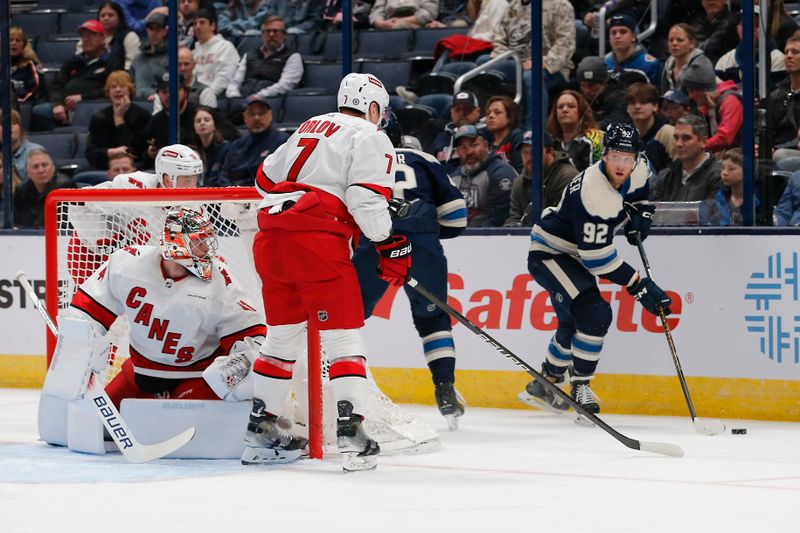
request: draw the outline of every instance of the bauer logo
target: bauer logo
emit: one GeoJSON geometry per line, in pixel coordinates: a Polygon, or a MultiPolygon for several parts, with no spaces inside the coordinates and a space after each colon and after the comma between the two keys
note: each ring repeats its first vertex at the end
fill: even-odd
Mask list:
{"type": "Polygon", "coordinates": [[[777,252],[767,258],[764,271],[752,272],[743,297],[751,312],[744,316],[747,332],[758,339],[760,352],[774,362],[800,364],[800,317],[798,271],[798,252],[785,253],[777,252]]]}

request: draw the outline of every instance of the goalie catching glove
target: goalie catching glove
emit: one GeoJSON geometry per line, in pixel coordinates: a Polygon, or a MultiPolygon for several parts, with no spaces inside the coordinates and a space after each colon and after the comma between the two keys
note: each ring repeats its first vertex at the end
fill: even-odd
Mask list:
{"type": "Polygon", "coordinates": [[[218,356],[203,372],[203,378],[218,397],[227,401],[240,401],[253,399],[253,380],[251,370],[253,362],[259,353],[260,345],[249,336],[245,340],[235,342],[228,356],[218,356]]]}
{"type": "Polygon", "coordinates": [[[671,314],[670,306],[672,302],[671,298],[649,278],[645,277],[639,279],[633,284],[627,288],[629,294],[642,304],[645,309],[654,315],[659,316],[659,307],[663,308],[665,316],[671,314]]]}
{"type": "Polygon", "coordinates": [[[638,244],[636,236],[637,234],[642,242],[647,238],[651,227],[655,210],[655,205],[644,203],[625,203],[624,207],[629,219],[624,228],[628,243],[634,246],[638,244]]]}
{"type": "Polygon", "coordinates": [[[412,247],[406,236],[400,235],[394,235],[381,242],[374,244],[379,255],[378,274],[380,278],[395,286],[402,286],[405,282],[412,262],[411,253],[412,247]]]}

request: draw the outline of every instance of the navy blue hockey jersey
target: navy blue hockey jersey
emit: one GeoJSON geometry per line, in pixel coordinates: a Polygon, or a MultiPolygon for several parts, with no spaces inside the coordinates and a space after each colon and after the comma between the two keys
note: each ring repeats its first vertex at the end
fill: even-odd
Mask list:
{"type": "Polygon", "coordinates": [[[544,211],[541,221],[532,228],[530,252],[541,259],[560,254],[567,254],[578,260],[591,273],[621,285],[628,285],[636,273],[635,269],[621,259],[612,241],[617,227],[628,221],[624,203],[646,203],[648,196],[648,180],[650,172],[646,158],[640,158],[631,176],[619,190],[615,189],[606,177],[601,160],[573,178],[566,188],[558,206],[544,211]]]}
{"type": "Polygon", "coordinates": [[[430,232],[439,234],[440,238],[451,238],[460,234],[467,225],[467,210],[465,201],[461,193],[449,177],[440,163],[429,154],[411,149],[396,149],[397,163],[395,167],[395,182],[393,196],[411,202],[411,208],[408,217],[394,220],[394,229],[404,234],[430,232]]]}

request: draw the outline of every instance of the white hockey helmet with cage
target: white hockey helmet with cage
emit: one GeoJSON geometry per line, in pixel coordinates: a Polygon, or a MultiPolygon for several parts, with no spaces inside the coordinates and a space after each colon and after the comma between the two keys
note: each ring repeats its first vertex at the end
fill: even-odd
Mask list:
{"type": "Polygon", "coordinates": [[[382,82],[374,75],[363,73],[350,73],[342,79],[338,93],[337,100],[338,108],[349,108],[358,111],[367,115],[371,102],[376,102],[379,106],[380,115],[383,119],[389,105],[389,96],[382,82]]]}
{"type": "Polygon", "coordinates": [[[185,267],[189,272],[207,282],[211,281],[212,271],[212,261],[216,254],[218,245],[215,230],[208,218],[202,213],[186,207],[180,207],[169,210],[161,237],[162,257],[168,261],[173,261],[185,267]]]}
{"type": "Polygon", "coordinates": [[[184,145],[177,144],[161,147],[155,159],[155,169],[158,180],[161,187],[166,187],[164,180],[164,174],[170,177],[173,188],[176,185],[178,176],[198,176],[198,185],[202,184],[204,171],[204,167],[202,159],[196,151],[184,145]]]}

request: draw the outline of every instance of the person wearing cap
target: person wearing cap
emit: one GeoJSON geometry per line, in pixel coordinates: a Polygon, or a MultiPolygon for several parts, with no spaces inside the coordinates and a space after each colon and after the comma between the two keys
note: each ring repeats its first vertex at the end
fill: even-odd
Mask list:
{"type": "MultiPolygon", "coordinates": [[[[170,144],[168,136],[170,107],[169,94],[170,76],[166,71],[157,82],[156,94],[161,106],[161,110],[153,114],[144,132],[146,147],[139,157],[143,168],[150,168],[159,150],[170,144]]],[[[178,79],[178,102],[180,137],[181,144],[195,146],[199,143],[194,130],[194,116],[197,110],[197,105],[190,101],[188,97],[188,91],[183,76],[179,74],[178,79]]]]}
{"type": "Polygon", "coordinates": [[[451,122],[445,125],[443,131],[438,134],[428,151],[443,165],[448,173],[456,169],[459,164],[458,154],[454,144],[454,135],[457,128],[466,124],[477,125],[481,112],[478,99],[474,92],[462,91],[453,96],[450,110],[451,122]]]}
{"type": "Polygon", "coordinates": [[[243,54],[233,77],[225,92],[227,98],[237,98],[257,93],[265,97],[282,95],[296,88],[303,76],[304,71],[301,55],[286,45],[286,23],[280,16],[270,16],[263,20],[261,27],[262,47],[243,54]]]}
{"type": "Polygon", "coordinates": [[[463,125],[456,130],[454,140],[461,164],[450,176],[463,195],[467,205],[468,215],[468,227],[483,227],[502,226],[508,217],[512,184],[517,175],[514,169],[499,156],[489,154],[488,141],[482,136],[475,125],[463,125]]]}
{"type": "Polygon", "coordinates": [[[660,111],[670,124],[674,126],[678,119],[689,114],[691,109],[691,102],[686,94],[680,90],[670,90],[663,94],[660,101],[660,111]]]}
{"type": "Polygon", "coordinates": [[[706,149],[711,153],[717,152],[740,145],[740,132],[744,116],[740,90],[733,80],[724,81],[718,84],[715,72],[710,60],[703,56],[698,56],[687,68],[683,76],[682,88],[696,105],[700,113],[705,117],[712,135],[706,144],[706,149]]]}
{"type": "Polygon", "coordinates": [[[793,171],[800,170],[800,146],[798,136],[800,128],[800,30],[787,40],[784,50],[786,67],[789,77],[779,83],[774,91],[770,95],[767,106],[767,127],[768,145],[774,149],[772,156],[776,170],[793,171]]]}
{"type": "MultiPolygon", "coordinates": [[[[568,183],[579,173],[574,166],[565,152],[556,149],[552,138],[547,132],[543,132],[542,145],[542,208],[553,207],[557,206],[568,183]]],[[[532,131],[527,131],[524,135],[521,147],[521,155],[523,162],[523,173],[515,179],[512,185],[509,214],[503,226],[532,226],[531,207],[533,161],[532,144],[532,131]]]]}
{"type": "Polygon", "coordinates": [[[696,35],[697,45],[709,58],[712,62],[716,62],[726,51],[736,46],[737,40],[735,29],[736,23],[732,14],[729,9],[727,0],[702,0],[703,13],[692,21],[692,26],[696,35]]]}
{"type": "Polygon", "coordinates": [[[235,47],[221,35],[217,33],[216,22],[216,15],[212,9],[201,8],[196,13],[193,26],[195,41],[193,55],[197,64],[194,73],[198,81],[210,87],[218,97],[222,96],[233,78],[240,59],[235,47]]]}
{"type": "MultiPolygon", "coordinates": [[[[139,52],[141,42],[137,32],[130,28],[122,8],[117,2],[105,1],[99,5],[97,12],[97,18],[104,27],[106,48],[112,55],[116,55],[123,59],[125,70],[129,70],[133,60],[139,52]]],[[[76,54],[83,51],[79,40],[76,46],[76,54]]]]}
{"type": "Polygon", "coordinates": [[[161,13],[156,12],[148,16],[146,26],[147,40],[142,43],[140,52],[134,60],[131,69],[134,75],[136,90],[136,98],[155,100],[156,80],[160,79],[168,69],[167,40],[167,17],[161,13]]]}
{"type": "MultiPolygon", "coordinates": [[[[194,19],[200,7],[200,0],[178,0],[178,44],[192,49],[195,43],[194,26],[194,19]]],[[[167,6],[162,6],[150,11],[161,13],[168,17],[169,13],[167,6]]]]}
{"type": "Polygon", "coordinates": [[[604,60],[596,56],[586,56],[579,62],[577,69],[577,79],[581,92],[589,103],[600,129],[604,130],[610,123],[623,121],[627,119],[624,89],[621,82],[616,78],[610,77],[604,60]]]}
{"type": "Polygon", "coordinates": [[[623,79],[631,78],[637,81],[647,81],[653,84],[658,84],[660,79],[661,67],[659,60],[648,53],[638,41],[636,23],[631,15],[625,13],[616,14],[609,18],[607,26],[611,51],[607,53],[604,59],[610,73],[623,79]]]}
{"type": "Polygon", "coordinates": [[[287,134],[272,127],[272,111],[267,98],[255,93],[246,99],[243,114],[243,120],[250,133],[230,143],[224,153],[220,155],[221,162],[218,175],[208,183],[212,186],[250,186],[257,170],[266,157],[277,150],[288,138],[287,134]]]}
{"type": "Polygon", "coordinates": [[[79,102],[84,99],[101,99],[104,95],[106,78],[113,71],[123,69],[124,63],[120,58],[109,53],[106,49],[104,28],[98,20],[87,20],[78,29],[83,50],[80,54],[77,54],[63,64],[50,90],[50,102],[33,106],[32,130],[52,130],[58,125],[68,125],[69,116],[79,102]]]}
{"type": "Polygon", "coordinates": [[[628,87],[626,94],[627,112],[631,120],[638,130],[642,145],[642,150],[647,157],[653,171],[657,172],[666,167],[671,163],[673,155],[673,139],[674,127],[668,123],[666,119],[659,114],[659,93],[653,85],[641,83],[635,83],[628,87]]]}

